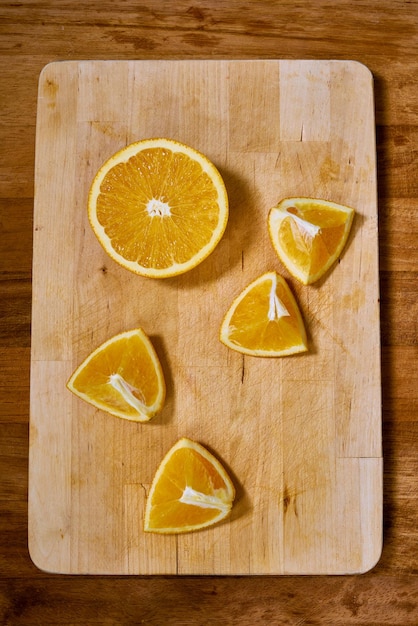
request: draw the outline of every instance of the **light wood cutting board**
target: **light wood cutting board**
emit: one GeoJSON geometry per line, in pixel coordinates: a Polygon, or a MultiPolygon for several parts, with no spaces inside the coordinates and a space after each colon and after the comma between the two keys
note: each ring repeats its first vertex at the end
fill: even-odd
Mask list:
{"type": "Polygon", "coordinates": [[[31,557],[38,567],[51,572],[102,574],[341,574],[367,571],[379,560],[382,543],[382,473],[377,212],[373,80],[366,67],[351,61],[86,61],[51,63],[40,75],[36,150],[34,238],[29,503],[29,544],[31,557]],[[133,275],[106,256],[87,223],[86,198],[94,173],[111,154],[134,140],[163,135],[186,143],[206,154],[223,174],[230,200],[230,218],[224,238],[209,258],[191,272],[172,279],[154,280],[133,275]],[[238,495],[229,521],[200,532],[177,536],[146,535],[142,529],[145,499],[155,471],[164,454],[183,435],[205,444],[229,468],[238,495]],[[164,411],[147,424],[133,424],[100,412],[72,395],[64,386],[72,371],[94,348],[114,334],[141,325],[154,342],[167,378],[168,395],[164,411]],[[285,196],[316,196],[353,206],[357,212],[347,247],[333,270],[317,284],[305,288],[290,277],[277,258],[269,241],[266,222],[269,209],[285,196]],[[309,332],[309,353],[275,360],[245,357],[226,348],[218,340],[219,325],[233,298],[253,279],[272,268],[286,277],[300,305],[309,332]]]}

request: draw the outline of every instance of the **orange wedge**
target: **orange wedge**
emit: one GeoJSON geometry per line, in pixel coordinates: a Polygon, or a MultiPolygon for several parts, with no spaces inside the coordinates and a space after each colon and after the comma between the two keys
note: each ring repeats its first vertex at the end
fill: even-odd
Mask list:
{"type": "Polygon", "coordinates": [[[284,278],[274,272],[264,274],[251,283],[235,298],[222,323],[220,333],[220,340],[227,346],[232,349],[245,354],[262,357],[273,357],[290,355],[307,351],[307,340],[303,320],[298,306],[284,278]]]}
{"type": "Polygon", "coordinates": [[[144,531],[165,534],[177,534],[201,529],[214,524],[226,518],[230,513],[235,495],[235,490],[232,482],[221,464],[205,447],[187,438],[181,438],[167,453],[157,470],[148,495],[145,513],[144,531]]]}
{"type": "Polygon", "coordinates": [[[164,278],[184,273],[202,262],[214,249],[223,235],[228,220],[228,199],[224,183],[217,169],[204,155],[190,147],[173,140],[161,138],[144,140],[129,145],[112,156],[100,169],[93,180],[88,199],[88,212],[91,225],[99,241],[105,250],[115,261],[132,272],[149,277],[164,278]]]}
{"type": "Polygon", "coordinates": [[[150,340],[142,329],[138,328],[116,335],[98,347],[80,364],[67,383],[68,390],[92,405],[115,416],[136,422],[149,421],[164,405],[166,387],[162,370],[158,357],[150,340]]]}
{"type": "Polygon", "coordinates": [[[340,256],[348,237],[355,212],[352,208],[329,201],[307,198],[289,198],[282,201],[270,211],[268,219],[269,234],[274,248],[280,259],[292,275],[304,284],[310,284],[321,278],[340,256]]]}

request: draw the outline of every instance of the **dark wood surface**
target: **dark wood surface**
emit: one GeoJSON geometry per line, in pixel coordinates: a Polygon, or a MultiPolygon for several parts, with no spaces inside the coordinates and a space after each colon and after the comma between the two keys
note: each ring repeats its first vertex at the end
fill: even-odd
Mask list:
{"type": "Polygon", "coordinates": [[[6,625],[180,625],[269,624],[396,625],[418,625],[418,423],[417,418],[418,374],[417,326],[418,218],[418,0],[411,0],[257,1],[246,3],[233,0],[161,1],[51,1],[24,0],[17,3],[0,1],[0,371],[0,623],[6,625]],[[187,58],[262,58],[355,59],[367,65],[375,77],[379,196],[381,310],[384,474],[384,547],[380,562],[365,575],[337,577],[76,577],[49,575],[39,571],[30,561],[27,548],[27,507],[32,229],[37,82],[42,67],[54,59],[110,59],[187,58]]]}

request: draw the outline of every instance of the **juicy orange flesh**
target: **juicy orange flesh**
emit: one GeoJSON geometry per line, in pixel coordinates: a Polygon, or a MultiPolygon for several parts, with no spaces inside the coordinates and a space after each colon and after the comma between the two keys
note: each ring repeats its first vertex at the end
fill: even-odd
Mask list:
{"type": "Polygon", "coordinates": [[[187,486],[200,493],[211,496],[219,496],[222,500],[222,493],[226,488],[225,482],[210,462],[193,449],[185,448],[174,452],[168,461],[153,493],[151,505],[150,527],[155,528],[177,528],[202,524],[214,519],[219,516],[220,510],[215,508],[206,508],[180,502],[184,490],[187,486]]]}
{"type": "Polygon", "coordinates": [[[294,307],[286,291],[281,284],[277,282],[276,294],[279,300],[290,314],[269,320],[270,298],[272,283],[269,279],[253,288],[238,305],[230,321],[229,341],[252,350],[285,350],[301,343],[301,336],[297,317],[294,307]]]}
{"type": "Polygon", "coordinates": [[[310,234],[290,216],[283,219],[280,227],[279,238],[284,251],[297,264],[300,269],[308,274],[315,275],[335,253],[345,232],[348,215],[344,212],[336,210],[331,211],[321,209],[319,205],[313,204],[302,211],[295,207],[288,208],[287,211],[310,223],[320,227],[320,231],[314,236],[310,234]]]}
{"type": "Polygon", "coordinates": [[[79,391],[93,397],[97,401],[109,405],[130,415],[134,415],[138,412],[126,402],[120,393],[109,384],[109,379],[112,374],[118,374],[130,385],[132,393],[146,406],[153,405],[158,395],[160,386],[155,370],[155,365],[141,339],[133,336],[129,338],[122,338],[108,345],[104,351],[97,353],[81,371],[73,383],[74,387],[79,391]]]}
{"type": "Polygon", "coordinates": [[[111,241],[114,249],[125,258],[147,268],[151,267],[161,269],[186,262],[208,244],[218,223],[218,192],[208,174],[204,172],[200,164],[181,153],[173,152],[166,148],[149,148],[138,153],[125,162],[117,164],[104,177],[97,202],[97,217],[111,241]],[[146,207],[153,199],[168,205],[170,214],[150,215],[146,207]],[[120,227],[121,222],[125,225],[122,233],[120,227]]]}

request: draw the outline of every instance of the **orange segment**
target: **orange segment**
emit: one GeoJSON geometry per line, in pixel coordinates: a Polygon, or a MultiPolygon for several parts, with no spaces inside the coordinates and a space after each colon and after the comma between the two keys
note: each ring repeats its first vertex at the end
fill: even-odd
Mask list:
{"type": "Polygon", "coordinates": [[[165,382],[160,362],[151,342],[141,328],[121,333],[111,338],[96,349],[80,364],[67,383],[68,389],[87,402],[100,409],[118,417],[133,421],[147,421],[162,408],[165,398],[165,382]]]}
{"type": "Polygon", "coordinates": [[[150,139],[133,143],[116,153],[100,168],[91,186],[88,202],[89,220],[98,240],[109,255],[122,266],[135,273],[155,278],[172,276],[186,272],[204,260],[214,249],[223,235],[228,220],[228,200],[224,183],[217,169],[204,155],[185,145],[169,139],[150,139]]]}
{"type": "Polygon", "coordinates": [[[182,438],[171,448],[162,461],[154,477],[146,504],[144,527],[144,531],[165,534],[182,533],[200,529],[216,523],[223,519],[230,513],[235,495],[235,490],[232,482],[220,462],[203,446],[187,438],[182,438]]]}
{"type": "Polygon", "coordinates": [[[333,202],[308,198],[289,198],[282,201],[270,211],[268,221],[270,238],[279,257],[292,275],[304,284],[310,284],[320,279],[339,257],[347,241],[354,215],[354,209],[333,202]]]}
{"type": "Polygon", "coordinates": [[[284,279],[274,272],[268,272],[258,278],[245,288],[234,300],[221,325],[220,340],[228,347],[242,353],[254,356],[268,357],[283,356],[307,351],[307,340],[303,320],[296,301],[284,279]]]}

